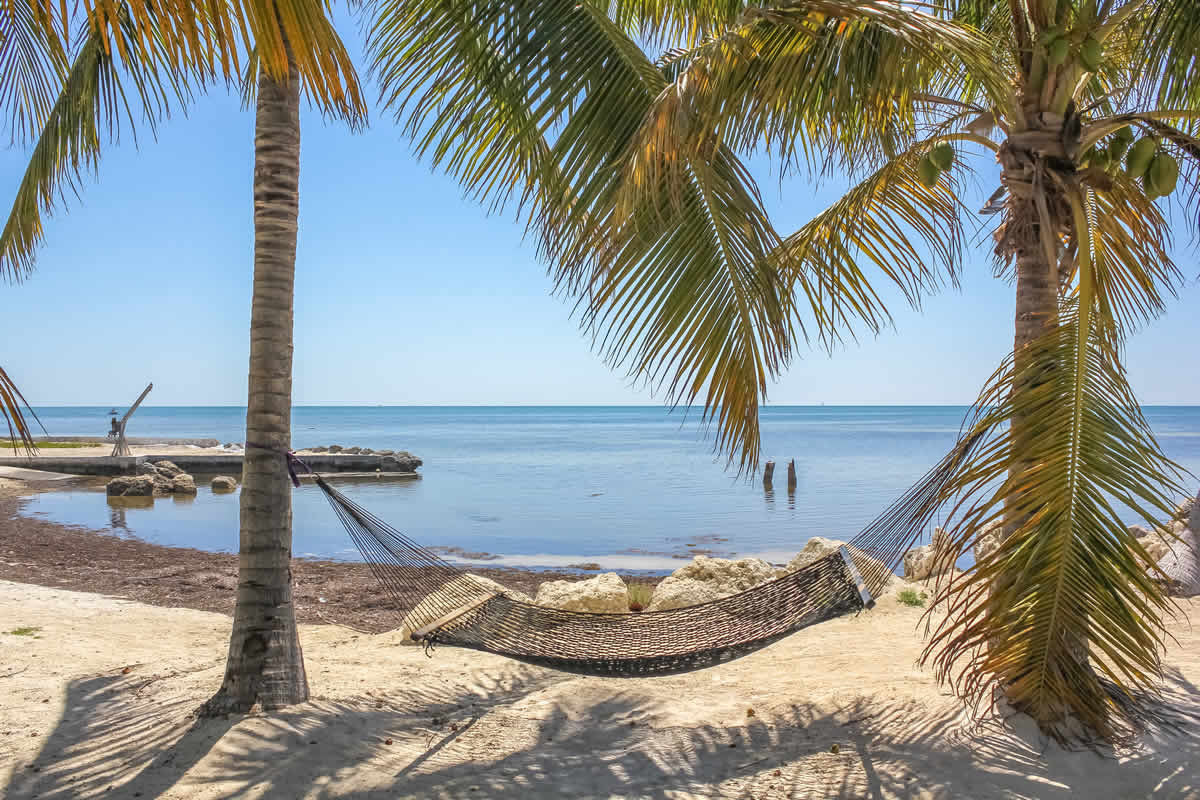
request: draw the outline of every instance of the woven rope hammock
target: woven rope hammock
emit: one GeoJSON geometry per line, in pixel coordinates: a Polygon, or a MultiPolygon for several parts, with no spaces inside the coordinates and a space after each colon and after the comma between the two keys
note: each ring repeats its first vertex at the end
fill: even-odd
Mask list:
{"type": "Polygon", "coordinates": [[[743,592],[691,607],[640,613],[597,613],[566,611],[525,603],[479,582],[371,514],[316,475],[316,481],[379,581],[407,615],[412,637],[428,646],[451,645],[494,653],[525,662],[581,674],[638,677],[693,671],[748,654],[804,627],[871,606],[904,555],[921,534],[941,505],[944,487],[977,441],[977,436],[960,442],[948,456],[844,547],[807,566],[743,592]]]}

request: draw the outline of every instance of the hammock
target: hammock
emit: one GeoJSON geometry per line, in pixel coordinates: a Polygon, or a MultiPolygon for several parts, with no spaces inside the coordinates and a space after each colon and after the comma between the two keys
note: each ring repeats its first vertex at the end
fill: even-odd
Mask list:
{"type": "Polygon", "coordinates": [[[567,611],[525,603],[478,581],[394,529],[314,474],[315,480],[382,586],[403,609],[411,609],[406,618],[411,637],[427,646],[448,645],[474,649],[564,671],[591,675],[633,677],[670,674],[702,669],[758,650],[804,627],[871,606],[904,556],[941,505],[944,487],[980,437],[963,440],[939,464],[844,547],[808,565],[741,593],[685,608],[637,613],[598,613],[567,611]]]}

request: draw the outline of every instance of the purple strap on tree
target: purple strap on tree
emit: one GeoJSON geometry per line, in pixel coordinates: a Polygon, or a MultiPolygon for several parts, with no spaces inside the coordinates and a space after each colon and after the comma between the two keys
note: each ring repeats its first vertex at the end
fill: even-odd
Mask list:
{"type": "Polygon", "coordinates": [[[299,488],[301,484],[296,471],[297,466],[302,467],[308,475],[314,474],[308,464],[301,459],[291,450],[247,441],[246,446],[275,452],[281,454],[285,457],[290,480],[295,488],[299,488]]]}

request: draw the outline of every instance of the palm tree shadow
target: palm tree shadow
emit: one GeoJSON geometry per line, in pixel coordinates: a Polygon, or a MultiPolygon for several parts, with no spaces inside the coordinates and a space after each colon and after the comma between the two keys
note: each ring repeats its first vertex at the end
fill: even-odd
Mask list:
{"type": "Polygon", "coordinates": [[[1102,771],[1116,796],[1194,797],[1199,790],[1192,765],[1200,761],[1200,714],[1197,687],[1172,673],[1161,718],[1148,720],[1141,752],[1123,753],[1121,763],[1089,751],[1056,753],[1023,718],[974,722],[953,703],[930,704],[887,698],[857,698],[834,707],[801,701],[728,724],[698,724],[678,712],[706,698],[656,690],[651,681],[629,684],[569,677],[538,668],[512,664],[490,676],[430,673],[400,689],[335,701],[319,700],[268,714],[200,721],[189,716],[197,698],[161,699],[170,689],[125,676],[104,676],[73,681],[62,718],[32,765],[16,771],[5,795],[14,799],[104,796],[152,798],[171,792],[176,796],[234,797],[249,792],[270,800],[321,798],[591,797],[595,796],[694,797],[1020,797],[1071,800],[1102,771]]]}
{"type": "Polygon", "coordinates": [[[315,784],[344,767],[348,769],[389,749],[394,740],[406,740],[410,746],[421,741],[420,752],[428,758],[470,728],[470,719],[517,700],[563,679],[555,673],[524,666],[469,684],[411,685],[395,693],[373,694],[337,702],[318,700],[270,713],[198,720],[193,713],[199,701],[191,695],[166,700],[149,687],[160,679],[119,674],[71,680],[61,717],[32,762],[16,769],[0,796],[14,800],[94,796],[155,798],[178,786],[183,776],[215,752],[223,774],[201,778],[219,783],[234,797],[249,786],[266,786],[264,797],[294,797],[296,775],[311,770],[315,784]],[[449,721],[452,715],[468,717],[467,725],[449,721]]]}

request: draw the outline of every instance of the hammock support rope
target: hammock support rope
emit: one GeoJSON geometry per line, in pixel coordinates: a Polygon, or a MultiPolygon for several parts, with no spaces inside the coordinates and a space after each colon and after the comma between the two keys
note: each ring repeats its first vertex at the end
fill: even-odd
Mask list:
{"type": "Polygon", "coordinates": [[[411,637],[427,646],[448,645],[474,649],[564,671],[592,675],[638,677],[686,672],[704,668],[745,655],[805,627],[871,606],[903,557],[933,518],[945,497],[942,491],[982,436],[961,439],[952,452],[845,546],[808,565],[741,593],[685,608],[635,613],[598,613],[567,611],[526,603],[479,581],[396,530],[314,474],[314,479],[380,583],[406,616],[411,637]]]}

